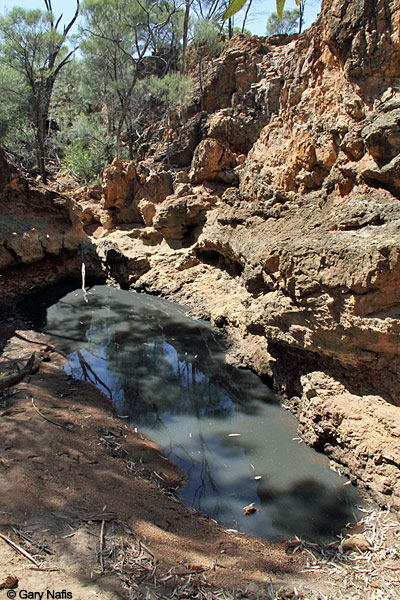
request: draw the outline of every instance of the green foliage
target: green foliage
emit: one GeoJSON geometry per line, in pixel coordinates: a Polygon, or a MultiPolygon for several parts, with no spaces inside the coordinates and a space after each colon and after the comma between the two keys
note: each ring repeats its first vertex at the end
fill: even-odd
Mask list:
{"type": "Polygon", "coordinates": [[[2,104],[2,130],[4,138],[3,143],[14,146],[8,150],[18,157],[22,166],[32,168],[31,157],[35,157],[44,182],[46,178],[45,164],[55,151],[50,138],[51,121],[50,106],[54,85],[59,74],[72,54],[65,43],[69,29],[77,17],[77,12],[69,25],[60,33],[57,28],[52,12],[43,12],[39,10],[26,10],[22,8],[14,8],[4,16],[0,16],[0,74],[2,82],[0,97],[2,104]]]}
{"type": "Polygon", "coordinates": [[[243,8],[246,3],[247,0],[231,0],[231,1],[228,7],[224,13],[222,17],[224,21],[232,17],[233,16],[243,8]]]}
{"type": "Polygon", "coordinates": [[[219,30],[211,21],[204,19],[199,19],[194,22],[192,33],[192,44],[195,49],[197,56],[202,56],[209,55],[207,56],[217,57],[220,53],[223,47],[223,42],[219,30]]]}
{"type": "Polygon", "coordinates": [[[26,168],[31,168],[35,158],[34,150],[35,148],[35,142],[32,130],[29,125],[29,103],[27,99],[29,95],[23,77],[7,65],[0,63],[0,144],[17,156],[21,163],[26,168]]]}
{"type": "Polygon", "coordinates": [[[49,75],[54,74],[67,53],[67,49],[64,45],[65,36],[59,33],[52,24],[51,13],[34,10],[26,10],[22,8],[14,8],[4,17],[0,17],[0,31],[1,49],[0,62],[8,66],[23,75],[29,85],[34,88],[38,81],[49,75]]]}
{"type": "Polygon", "coordinates": [[[187,102],[188,97],[192,88],[192,81],[178,72],[168,73],[163,79],[152,75],[148,81],[148,88],[154,99],[159,102],[165,102],[172,109],[184,108],[187,102]]]}
{"type": "Polygon", "coordinates": [[[128,143],[130,158],[133,158],[133,145],[139,134],[137,132],[138,116],[145,110],[148,101],[146,97],[139,98],[135,91],[144,77],[152,70],[151,63],[154,57],[153,66],[163,64],[161,76],[165,75],[173,67],[177,68],[181,30],[183,26],[184,11],[170,0],[157,1],[147,0],[140,2],[136,0],[86,0],[84,6],[85,25],[82,29],[83,41],[81,48],[88,68],[90,87],[98,91],[98,101],[107,105],[108,131],[116,136],[116,154],[120,154],[124,140],[128,143]]]}
{"type": "Polygon", "coordinates": [[[105,165],[111,161],[113,157],[113,139],[107,134],[106,121],[103,114],[99,113],[90,115],[80,115],[63,135],[63,150],[62,159],[68,172],[82,182],[89,183],[98,177],[105,165]]]}
{"type": "Polygon", "coordinates": [[[88,144],[83,140],[79,139],[73,141],[65,150],[63,157],[63,161],[68,172],[81,182],[86,183],[90,183],[96,180],[104,167],[106,163],[97,145],[92,145],[88,144]]]}
{"type": "Polygon", "coordinates": [[[276,13],[272,13],[269,17],[267,22],[266,31],[266,36],[271,36],[279,34],[289,34],[294,33],[298,26],[299,19],[300,17],[300,13],[298,9],[291,10],[283,11],[282,19],[280,19],[276,13]]]}
{"type": "MultiPolygon", "coordinates": [[[[282,20],[283,16],[283,13],[286,0],[276,0],[276,11],[279,19],[282,20]]],[[[296,0],[296,4],[297,2],[297,0],[296,0]]]]}
{"type": "MultiPolygon", "coordinates": [[[[232,35],[241,34],[242,34],[246,37],[250,37],[253,35],[251,31],[249,29],[245,28],[244,27],[243,32],[241,27],[236,27],[236,26],[232,28],[232,35]]],[[[222,31],[223,35],[228,36],[229,32],[227,27],[224,27],[222,31]]]]}

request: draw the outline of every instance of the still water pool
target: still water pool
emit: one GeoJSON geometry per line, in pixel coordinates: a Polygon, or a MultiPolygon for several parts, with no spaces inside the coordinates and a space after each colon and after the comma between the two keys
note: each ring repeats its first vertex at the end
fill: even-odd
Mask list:
{"type": "Polygon", "coordinates": [[[185,502],[215,519],[227,528],[264,538],[298,535],[310,539],[321,539],[335,534],[349,521],[354,520],[360,500],[354,488],[345,484],[346,480],[330,470],[328,458],[297,442],[295,418],[279,406],[275,394],[251,371],[231,367],[225,363],[225,346],[223,338],[209,323],[188,318],[184,307],[150,295],[133,293],[101,285],[90,289],[86,303],[80,290],[69,292],[47,308],[51,294],[36,297],[28,312],[33,323],[51,337],[68,356],[67,372],[78,378],[91,381],[110,397],[121,415],[161,447],[172,460],[187,473],[188,481],[181,493],[185,502]],[[250,516],[244,515],[243,507],[252,504],[259,510],[250,516]]]}

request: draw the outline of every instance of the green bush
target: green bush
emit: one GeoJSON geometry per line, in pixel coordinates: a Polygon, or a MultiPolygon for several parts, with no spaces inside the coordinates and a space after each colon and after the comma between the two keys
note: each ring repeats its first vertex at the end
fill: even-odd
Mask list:
{"type": "Polygon", "coordinates": [[[217,57],[221,52],[224,44],[223,43],[219,29],[210,21],[205,19],[199,19],[194,23],[192,33],[192,44],[196,50],[196,53],[202,57],[206,55],[213,57],[217,57]]]}
{"type": "Polygon", "coordinates": [[[113,156],[113,139],[107,134],[106,127],[106,123],[103,115],[98,113],[93,115],[82,115],[78,117],[74,123],[68,130],[64,130],[62,136],[63,145],[62,152],[63,161],[68,172],[82,182],[89,183],[98,178],[104,166],[112,160],[113,156]]]}
{"type": "Polygon", "coordinates": [[[148,81],[148,88],[153,97],[156,101],[168,103],[169,109],[184,108],[186,104],[193,85],[191,80],[187,77],[178,72],[172,72],[163,77],[162,79],[156,76],[151,76],[148,81]]]}

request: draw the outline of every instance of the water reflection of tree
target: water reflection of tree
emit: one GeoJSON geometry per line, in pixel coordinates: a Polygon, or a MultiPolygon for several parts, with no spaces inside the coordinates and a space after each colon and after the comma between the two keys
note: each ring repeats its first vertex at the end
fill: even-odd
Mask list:
{"type": "MultiPolygon", "coordinates": [[[[118,305],[118,301],[106,307],[101,298],[90,298],[89,306],[75,306],[72,300],[73,325],[68,331],[75,340],[82,340],[77,355],[82,377],[123,398],[118,408],[132,422],[140,426],[163,429],[168,441],[170,456],[180,462],[184,459],[188,477],[195,471],[198,484],[193,493],[193,501],[199,509],[204,497],[211,494],[218,498],[218,488],[213,474],[217,467],[213,451],[208,447],[202,421],[206,417],[225,417],[238,410],[249,412],[255,409],[255,403],[251,402],[254,386],[254,375],[240,372],[224,363],[224,346],[221,340],[209,327],[202,323],[197,324],[167,311],[153,310],[144,304],[144,310],[133,310],[125,304],[118,305]],[[187,415],[195,418],[191,422],[191,431],[196,440],[199,455],[195,457],[180,443],[172,438],[168,428],[169,420],[177,415],[187,415]],[[106,362],[106,376],[103,364],[99,365],[99,360],[106,362]],[[248,374],[253,378],[249,383],[248,374]],[[84,354],[80,348],[85,348],[84,354]]],[[[60,310],[68,314],[68,302],[62,301],[60,310]]]]}
{"type": "Polygon", "coordinates": [[[76,353],[79,363],[82,374],[84,380],[88,381],[99,387],[103,387],[107,392],[112,402],[113,396],[111,389],[107,385],[96,373],[89,363],[83,356],[82,352],[79,349],[76,353]]]}
{"type": "Polygon", "coordinates": [[[328,487],[322,482],[309,477],[295,481],[287,489],[275,489],[269,484],[267,488],[261,483],[258,490],[259,499],[266,512],[272,516],[275,525],[280,532],[290,535],[294,531],[298,531],[297,535],[319,539],[334,535],[343,528],[346,523],[358,521],[355,507],[359,499],[354,489],[350,488],[343,488],[342,483],[338,484],[336,488],[328,487]]]}
{"type": "MultiPolygon", "coordinates": [[[[204,417],[214,413],[213,386],[210,381],[203,377],[202,373],[198,373],[194,364],[187,361],[178,359],[174,370],[180,389],[184,390],[183,402],[187,405],[184,407],[195,419],[191,421],[191,436],[197,436],[198,440],[196,447],[200,453],[200,457],[194,457],[183,444],[173,440],[168,425],[168,413],[165,421],[160,414],[158,405],[154,405],[155,421],[152,427],[160,427],[164,429],[164,433],[168,439],[168,444],[164,445],[164,449],[171,459],[179,463],[184,460],[186,465],[185,470],[190,479],[198,464],[200,466],[197,479],[198,484],[195,488],[191,501],[193,506],[201,511],[202,498],[213,494],[217,500],[215,510],[215,517],[219,511],[219,490],[213,474],[216,468],[215,456],[212,463],[209,459],[212,455],[207,443],[203,430],[204,417]]],[[[182,414],[182,407],[178,408],[178,412],[182,414]]]]}

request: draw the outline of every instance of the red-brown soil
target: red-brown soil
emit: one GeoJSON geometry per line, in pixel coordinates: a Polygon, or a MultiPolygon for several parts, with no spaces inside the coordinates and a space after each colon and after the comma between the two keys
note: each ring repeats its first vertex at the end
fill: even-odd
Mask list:
{"type": "MultiPolygon", "coordinates": [[[[20,589],[32,590],[55,589],[71,591],[74,598],[92,598],[94,593],[106,598],[126,596],[121,584],[137,577],[129,566],[116,573],[115,566],[122,555],[144,553],[142,560],[153,563],[157,580],[177,572],[183,579],[189,575],[217,588],[249,588],[255,591],[272,582],[279,584],[307,582],[301,572],[305,562],[300,556],[286,553],[286,543],[275,543],[229,534],[213,521],[176,501],[170,492],[183,482],[184,476],[157,448],[118,417],[106,397],[90,384],[75,380],[63,372],[61,355],[51,351],[45,355],[46,339],[32,332],[20,331],[7,343],[0,360],[1,375],[25,364],[32,351],[43,358],[39,371],[3,392],[1,399],[0,430],[0,477],[1,485],[0,514],[0,532],[28,550],[42,567],[53,571],[37,571],[31,563],[0,539],[0,562],[2,575],[17,575],[20,589]],[[31,539],[29,544],[16,531],[31,539]],[[103,537],[103,552],[100,560],[101,537],[103,537]]],[[[179,576],[166,581],[165,586],[179,583],[179,576]]]]}

